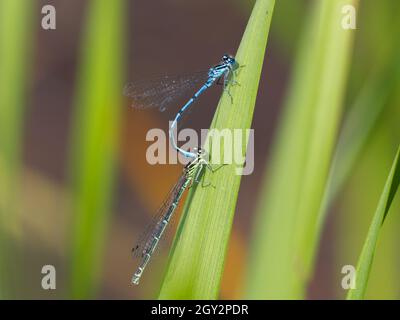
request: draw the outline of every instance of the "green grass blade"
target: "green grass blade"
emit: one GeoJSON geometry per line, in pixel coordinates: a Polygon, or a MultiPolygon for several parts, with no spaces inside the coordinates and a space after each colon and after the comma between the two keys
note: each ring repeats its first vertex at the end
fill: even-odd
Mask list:
{"type": "Polygon", "coordinates": [[[353,300],[358,299],[363,299],[367,286],[369,275],[375,252],[376,245],[378,240],[379,232],[391,206],[394,197],[397,191],[400,181],[400,160],[399,162],[400,147],[399,147],[390,172],[385,184],[385,186],[380,198],[379,202],[369,229],[368,234],[361,252],[357,266],[356,273],[356,285],[355,289],[351,289],[348,294],[347,299],[353,300]]]}
{"type": "Polygon", "coordinates": [[[0,297],[9,297],[13,295],[11,287],[15,287],[21,275],[16,270],[16,263],[15,258],[17,254],[15,247],[11,248],[12,244],[11,237],[15,237],[19,232],[17,198],[21,161],[20,157],[23,128],[23,122],[25,113],[26,93],[27,85],[30,74],[31,43],[33,38],[33,21],[34,5],[33,1],[15,0],[1,0],[0,5],[0,297]]]}
{"type": "Polygon", "coordinates": [[[71,168],[73,200],[72,207],[74,218],[71,275],[71,293],[73,298],[92,298],[98,288],[101,272],[103,248],[107,230],[108,214],[110,210],[117,146],[120,110],[122,103],[121,97],[123,61],[123,35],[125,16],[124,0],[110,1],[101,1],[93,0],[89,2],[86,29],[82,43],[82,54],[81,58],[71,144],[71,168]]]}
{"type": "Polygon", "coordinates": [[[395,91],[400,79],[400,64],[397,64],[397,70],[393,73],[393,67],[396,63],[392,63],[380,74],[372,74],[362,89],[353,106],[346,116],[342,127],[333,159],[323,203],[320,214],[318,224],[320,233],[330,206],[349,177],[356,164],[359,157],[377,126],[382,115],[387,108],[391,97],[395,91]]]}
{"type": "MultiPolygon", "coordinates": [[[[389,126],[386,117],[387,113],[393,118],[392,98],[400,79],[400,69],[393,73],[393,67],[396,63],[391,63],[389,68],[382,74],[372,74],[356,99],[354,104],[346,116],[335,152],[333,163],[330,172],[327,187],[325,191],[324,203],[319,218],[319,232],[321,232],[325,220],[331,206],[340,194],[340,212],[335,212],[335,224],[340,225],[340,237],[337,237],[335,248],[342,248],[335,251],[335,261],[338,269],[349,263],[359,250],[360,244],[364,235],[364,225],[369,225],[363,212],[370,210],[376,205],[375,194],[380,191],[374,189],[374,185],[381,185],[380,177],[384,178],[386,174],[386,168],[382,168],[382,164],[386,163],[388,153],[392,151],[392,138],[388,138],[389,133],[383,134],[382,131],[387,131],[389,126]],[[371,140],[376,147],[375,151],[371,146],[371,140]],[[358,225],[356,230],[351,226],[358,225]],[[369,178],[372,174],[376,179],[369,178]],[[363,190],[362,186],[369,186],[363,190]],[[388,148],[391,151],[385,152],[388,148]]],[[[372,277],[373,293],[375,297],[390,296],[390,292],[394,292],[397,281],[388,281],[389,277],[395,274],[390,272],[393,263],[396,259],[396,252],[391,249],[397,231],[386,230],[385,234],[384,249],[374,267],[382,269],[378,280],[372,277]],[[392,285],[386,286],[386,290],[382,291],[383,284],[385,280],[392,285]]],[[[340,273],[334,278],[335,284],[340,283],[340,273]]],[[[343,290],[340,286],[336,286],[339,295],[343,295],[343,290]]],[[[394,225],[389,229],[397,229],[394,225]]]]}
{"type": "MultiPolygon", "coordinates": [[[[376,209],[378,201],[389,172],[396,150],[393,146],[393,137],[389,123],[393,116],[391,111],[397,108],[397,104],[391,102],[392,106],[381,120],[370,137],[350,175],[338,197],[340,205],[336,207],[333,230],[340,235],[332,239],[333,256],[331,269],[340,271],[345,265],[357,266],[357,261],[367,233],[371,223],[372,215],[376,209]]],[[[400,239],[398,232],[400,218],[397,214],[389,215],[381,230],[368,283],[365,299],[397,299],[400,287],[398,272],[399,255],[396,249],[400,239]]],[[[341,285],[344,276],[341,272],[332,273],[331,281],[332,286],[335,290],[334,294],[338,298],[345,298],[348,293],[341,285]]],[[[400,208],[400,201],[394,201],[390,210],[396,213],[400,208]]]]}
{"type": "MultiPolygon", "coordinates": [[[[214,299],[218,297],[222,272],[241,178],[236,172],[236,166],[228,164],[213,174],[208,174],[203,178],[214,184],[215,188],[210,187],[206,188],[198,187],[190,195],[191,202],[184,210],[185,221],[180,224],[174,244],[168,268],[161,290],[159,298],[164,299],[214,299]]],[[[241,85],[232,87],[233,106],[228,95],[224,94],[221,99],[214,119],[211,128],[229,130],[250,128],[267,41],[275,0],[258,0],[255,5],[239,48],[236,57],[240,64],[244,66],[236,79],[241,85]]],[[[242,154],[245,154],[247,143],[246,139],[242,146],[242,154]]]]}
{"type": "Polygon", "coordinates": [[[384,66],[382,73],[373,73],[369,78],[357,98],[353,106],[346,117],[340,135],[336,149],[330,176],[328,202],[332,201],[347,179],[356,161],[364,146],[377,124],[383,113],[389,104],[389,100],[393,95],[400,82],[400,65],[397,60],[398,55],[394,53],[394,57],[384,66]]]}
{"type": "MultiPolygon", "coordinates": [[[[346,264],[352,264],[353,258],[357,256],[370,220],[364,213],[375,209],[377,199],[375,197],[387,174],[387,169],[384,164],[393,159],[386,157],[393,152],[392,144],[393,139],[388,132],[392,118],[396,119],[394,113],[398,109],[392,101],[400,80],[400,66],[398,62],[399,50],[399,41],[393,41],[389,31],[398,28],[396,4],[389,2],[382,3],[378,10],[373,4],[362,2],[363,6],[358,16],[359,24],[367,27],[359,30],[357,37],[357,49],[353,56],[359,57],[363,53],[367,53],[364,58],[353,63],[350,90],[355,86],[359,92],[352,106],[347,113],[341,131],[330,173],[329,181],[325,196],[324,206],[321,211],[320,218],[321,226],[330,207],[339,195],[340,201],[340,211],[335,210],[335,221],[341,236],[335,238],[335,265],[331,268],[339,270],[346,264]],[[380,47],[386,49],[375,51],[370,49],[370,34],[375,34],[380,40],[380,47]],[[380,22],[372,25],[363,21],[370,21],[371,17],[380,22]],[[375,61],[371,69],[364,66],[371,60],[375,61]],[[356,224],[357,228],[352,227],[356,224]]],[[[369,289],[366,297],[392,299],[397,296],[399,280],[396,274],[397,252],[393,249],[397,242],[397,226],[393,216],[391,222],[386,224],[384,234],[379,243],[369,283],[369,289]]],[[[342,296],[344,292],[343,288],[337,285],[341,280],[342,275],[338,273],[333,279],[338,296],[342,296]]]]}
{"type": "Polygon", "coordinates": [[[306,290],[313,264],[318,235],[318,216],[326,183],[340,118],[354,31],[341,29],[342,5],[357,4],[357,1],[331,0],[333,1],[314,1],[310,17],[306,17],[307,24],[301,39],[299,53],[294,66],[294,72],[281,124],[274,147],[272,160],[262,189],[252,244],[248,278],[247,297],[258,299],[294,299],[303,298],[306,290]]]}

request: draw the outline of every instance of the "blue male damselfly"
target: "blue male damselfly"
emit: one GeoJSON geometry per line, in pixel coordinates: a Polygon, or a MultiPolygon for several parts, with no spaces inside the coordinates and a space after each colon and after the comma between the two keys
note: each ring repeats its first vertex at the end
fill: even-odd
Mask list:
{"type": "Polygon", "coordinates": [[[124,95],[133,99],[132,106],[141,109],[152,107],[157,107],[163,112],[168,106],[181,97],[189,90],[193,89],[203,83],[201,87],[196,92],[177,113],[169,129],[169,134],[172,145],[178,151],[185,156],[193,159],[197,157],[197,154],[189,151],[186,151],[178,147],[173,134],[178,122],[181,118],[183,114],[194,102],[200,95],[214,84],[219,83],[219,79],[223,79],[224,90],[231,96],[228,87],[230,83],[236,84],[235,78],[235,72],[239,67],[239,63],[231,56],[225,54],[222,58],[221,63],[203,72],[197,72],[191,75],[177,76],[167,76],[149,81],[140,81],[127,84],[124,89],[124,95]]]}

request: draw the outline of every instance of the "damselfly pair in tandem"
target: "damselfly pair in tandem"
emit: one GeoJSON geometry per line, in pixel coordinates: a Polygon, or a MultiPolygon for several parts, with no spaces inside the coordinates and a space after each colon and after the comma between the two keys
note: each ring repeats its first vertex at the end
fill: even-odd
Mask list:
{"type": "Polygon", "coordinates": [[[183,114],[195,101],[202,93],[215,84],[222,84],[225,92],[233,99],[229,90],[229,85],[238,83],[235,79],[236,72],[239,68],[238,62],[231,55],[223,55],[221,63],[204,72],[197,72],[191,75],[181,76],[166,76],[149,81],[144,81],[129,83],[124,89],[124,94],[132,99],[132,107],[143,109],[157,107],[163,111],[190,89],[193,89],[203,83],[201,87],[195,93],[178,112],[173,120],[169,129],[169,135],[171,143],[176,150],[191,160],[184,168],[180,177],[175,185],[170,192],[155,216],[151,224],[139,239],[137,243],[132,250],[134,256],[140,259],[139,265],[132,278],[132,284],[139,284],[140,279],[166,228],[174,213],[185,190],[194,183],[198,183],[202,177],[205,168],[215,171],[208,161],[206,152],[200,148],[196,148],[192,151],[184,150],[178,146],[175,140],[173,132],[177,125],[183,114]]]}

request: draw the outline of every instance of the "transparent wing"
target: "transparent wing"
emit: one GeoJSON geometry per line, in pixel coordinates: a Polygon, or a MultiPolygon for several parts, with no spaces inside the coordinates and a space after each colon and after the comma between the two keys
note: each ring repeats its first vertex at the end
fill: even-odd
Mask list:
{"type": "Polygon", "coordinates": [[[157,212],[154,216],[151,222],[138,239],[136,243],[132,249],[132,255],[137,258],[142,258],[147,252],[150,246],[153,241],[153,235],[158,231],[162,224],[165,215],[172,204],[176,199],[184,184],[186,180],[185,174],[182,174],[177,182],[171,190],[160,207],[157,212]]]}
{"type": "Polygon", "coordinates": [[[203,71],[185,75],[164,76],[156,79],[139,81],[128,83],[125,87],[123,92],[125,96],[132,98],[132,107],[141,109],[154,108],[158,107],[163,112],[168,106],[177,100],[189,91],[200,87],[208,78],[208,71],[203,71]]]}

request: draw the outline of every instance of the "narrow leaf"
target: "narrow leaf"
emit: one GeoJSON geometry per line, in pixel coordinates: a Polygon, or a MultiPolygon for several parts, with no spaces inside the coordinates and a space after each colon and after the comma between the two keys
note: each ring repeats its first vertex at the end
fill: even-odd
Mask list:
{"type": "Polygon", "coordinates": [[[363,299],[364,297],[368,281],[370,271],[374,256],[376,245],[378,240],[379,232],[391,206],[394,197],[398,189],[400,181],[400,160],[399,162],[400,147],[399,147],[392,166],[391,170],[387,179],[376,210],[368,232],[368,234],[361,252],[357,266],[356,275],[355,288],[350,290],[348,294],[347,299],[353,300],[358,299],[363,299]]]}
{"type": "Polygon", "coordinates": [[[0,297],[11,297],[16,294],[14,289],[21,278],[17,270],[19,264],[16,260],[18,253],[12,238],[20,240],[21,232],[20,232],[18,200],[21,163],[21,148],[24,118],[26,111],[27,91],[30,75],[31,49],[33,36],[34,8],[34,2],[21,0],[1,0],[0,5],[0,297]]]}
{"type": "Polygon", "coordinates": [[[274,147],[270,166],[262,189],[251,247],[250,265],[248,275],[247,297],[259,299],[298,299],[304,297],[313,267],[313,262],[318,239],[318,226],[319,214],[340,119],[354,31],[342,28],[342,6],[351,4],[355,5],[358,1],[330,0],[313,2],[309,17],[303,17],[307,23],[300,42],[299,52],[294,66],[294,70],[280,127],[274,147]]]}
{"type": "MultiPolygon", "coordinates": [[[[187,205],[175,241],[168,269],[162,287],[160,295],[160,299],[217,299],[219,291],[221,277],[239,189],[241,167],[232,164],[225,166],[213,173],[207,173],[204,179],[213,184],[215,188],[198,186],[195,191],[189,196],[190,205],[187,205]]],[[[236,79],[240,84],[230,88],[233,100],[233,105],[229,96],[225,93],[221,99],[211,127],[233,133],[233,129],[248,129],[251,125],[258,87],[275,1],[271,0],[258,0],[254,7],[238,51],[236,57],[240,65],[244,66],[240,71],[236,79]]],[[[247,136],[240,147],[242,156],[246,153],[247,142],[247,136]]],[[[214,144],[214,139],[209,137],[206,144],[211,140],[214,144]]]]}
{"type": "Polygon", "coordinates": [[[101,1],[93,0],[89,2],[86,24],[86,32],[83,38],[81,60],[71,144],[72,148],[71,171],[73,198],[72,207],[74,218],[72,234],[71,295],[75,298],[93,298],[99,286],[104,244],[108,227],[109,215],[113,185],[120,108],[122,104],[122,62],[124,19],[124,0],[108,1],[101,1]]]}

